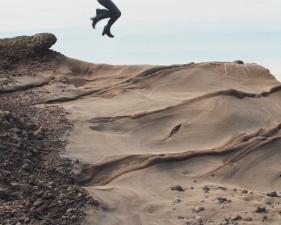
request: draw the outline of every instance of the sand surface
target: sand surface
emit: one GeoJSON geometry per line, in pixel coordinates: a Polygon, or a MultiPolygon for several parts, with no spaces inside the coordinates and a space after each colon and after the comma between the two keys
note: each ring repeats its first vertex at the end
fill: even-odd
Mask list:
{"type": "Polygon", "coordinates": [[[113,65],[89,63],[61,56],[53,71],[47,70],[37,74],[36,77],[14,78],[10,83],[3,85],[1,91],[27,90],[40,95],[40,102],[36,106],[57,105],[62,107],[68,112],[67,117],[74,122],[74,128],[66,135],[69,142],[66,151],[60,155],[78,161],[75,168],[77,183],[88,190],[93,197],[101,202],[100,208],[87,208],[88,217],[84,224],[110,225],[139,225],[243,224],[247,225],[266,224],[281,225],[281,215],[281,108],[281,85],[267,69],[254,63],[228,62],[189,63],[184,65],[158,66],[148,65],[113,65]]]}

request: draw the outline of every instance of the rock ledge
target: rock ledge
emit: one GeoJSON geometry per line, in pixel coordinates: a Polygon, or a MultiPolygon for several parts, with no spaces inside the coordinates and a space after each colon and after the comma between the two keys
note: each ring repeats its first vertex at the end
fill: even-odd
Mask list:
{"type": "Polygon", "coordinates": [[[56,42],[57,40],[56,36],[50,33],[41,33],[31,36],[20,36],[12,38],[8,38],[0,39],[0,60],[7,61],[13,61],[24,60],[28,58],[35,58],[35,57],[44,55],[49,52],[53,52],[49,48],[53,46],[56,42]]]}

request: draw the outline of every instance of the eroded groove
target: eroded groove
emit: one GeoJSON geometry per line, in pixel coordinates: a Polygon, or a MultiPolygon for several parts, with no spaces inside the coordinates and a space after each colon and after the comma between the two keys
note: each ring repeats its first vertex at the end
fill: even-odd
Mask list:
{"type": "Polygon", "coordinates": [[[99,117],[90,119],[89,122],[93,123],[95,125],[89,126],[92,130],[94,130],[98,131],[103,129],[105,124],[110,123],[112,123],[122,119],[127,118],[127,116],[119,116],[115,117],[99,117]]]}
{"type": "MultiPolygon", "coordinates": [[[[82,97],[91,95],[94,96],[102,96],[107,98],[111,98],[116,95],[116,94],[126,90],[133,89],[138,89],[147,88],[154,85],[158,80],[168,75],[167,73],[161,74],[165,71],[172,70],[176,70],[183,67],[193,65],[192,63],[186,65],[164,66],[153,68],[146,70],[141,73],[125,79],[117,83],[112,86],[106,86],[106,87],[87,90],[84,90],[83,93],[77,95],[69,98],[51,99],[45,102],[46,103],[52,103],[72,101],[78,99],[82,97]]],[[[247,97],[258,97],[262,96],[265,97],[271,94],[281,90],[281,85],[273,87],[268,91],[266,91],[259,93],[248,93],[233,89],[224,90],[203,95],[188,101],[196,100],[197,99],[217,96],[222,95],[234,96],[240,99],[247,97]]]]}
{"type": "Polygon", "coordinates": [[[37,83],[24,85],[20,86],[11,86],[11,88],[9,89],[4,89],[0,88],[0,93],[9,93],[13,92],[22,91],[32,88],[42,87],[50,82],[53,78],[54,77],[50,77],[42,81],[37,83]]]}
{"type": "MultiPolygon", "coordinates": [[[[103,118],[105,117],[100,118],[101,121],[98,122],[103,123],[117,122],[120,119],[130,118],[128,119],[137,119],[150,115],[156,114],[170,110],[173,110],[178,108],[184,106],[195,103],[205,100],[209,98],[212,98],[220,96],[229,96],[236,97],[240,99],[242,99],[245,97],[255,97],[256,95],[254,94],[241,92],[234,89],[227,89],[229,90],[220,91],[207,94],[184,101],[182,103],[172,106],[167,107],[160,109],[155,110],[148,112],[141,112],[131,115],[103,118]]],[[[95,123],[100,119],[98,118],[94,118],[89,120],[91,122],[95,121],[95,123]]]]}
{"type": "Polygon", "coordinates": [[[165,141],[166,140],[178,132],[182,125],[183,124],[180,124],[174,127],[173,128],[170,133],[168,137],[163,140],[165,141]]]}
{"type": "MultiPolygon", "coordinates": [[[[123,91],[128,89],[132,89],[145,88],[145,86],[139,85],[140,82],[153,77],[158,74],[167,70],[177,69],[180,68],[192,65],[195,63],[191,63],[189,64],[180,65],[166,66],[162,66],[146,70],[141,73],[125,79],[112,86],[108,86],[103,88],[89,90],[79,95],[71,97],[65,98],[52,99],[44,102],[46,103],[51,104],[62,102],[72,101],[78,99],[82,97],[91,95],[95,96],[99,96],[104,95],[108,97],[111,96],[112,98],[115,94],[111,95],[107,93],[113,92],[119,89],[119,91],[123,91]]],[[[40,101],[40,104],[45,103],[40,101]]],[[[164,77],[161,77],[157,79],[161,79],[164,77]]],[[[151,86],[154,82],[152,82],[151,86]]]]}
{"type": "Polygon", "coordinates": [[[190,64],[179,65],[163,66],[148,69],[137,75],[134,77],[147,77],[161,71],[169,69],[179,68],[192,65],[195,63],[188,63],[190,64]]]}
{"type": "Polygon", "coordinates": [[[223,165],[218,168],[215,168],[202,176],[209,174],[222,168],[227,165],[231,164],[240,160],[244,157],[254,152],[258,148],[281,138],[281,135],[276,133],[279,132],[281,127],[281,122],[278,125],[268,130],[261,129],[250,134],[240,135],[238,144],[232,145],[223,144],[225,145],[216,149],[200,150],[193,150],[179,153],[165,154],[150,154],[134,155],[118,156],[114,159],[104,160],[96,164],[85,164],[81,166],[76,174],[77,182],[80,184],[97,186],[104,185],[112,181],[118,177],[124,174],[149,167],[159,163],[168,162],[181,161],[196,157],[220,155],[232,152],[236,152],[236,154],[226,160],[223,165]],[[246,136],[249,141],[244,141],[246,136]],[[274,133],[277,136],[270,136],[274,133]]]}
{"type": "Polygon", "coordinates": [[[268,92],[262,92],[260,95],[264,97],[268,96],[268,95],[272,94],[281,90],[281,85],[277,85],[279,86],[272,87],[268,92]]]}

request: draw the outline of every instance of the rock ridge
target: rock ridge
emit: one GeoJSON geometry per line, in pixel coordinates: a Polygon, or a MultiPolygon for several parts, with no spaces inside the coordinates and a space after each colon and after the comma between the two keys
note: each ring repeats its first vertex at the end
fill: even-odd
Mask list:
{"type": "Polygon", "coordinates": [[[23,58],[36,55],[40,55],[45,52],[56,43],[57,39],[55,35],[48,33],[39,33],[41,34],[36,34],[32,36],[20,36],[12,38],[8,38],[0,39],[0,55],[3,59],[5,57],[8,58],[23,58]]]}
{"type": "Polygon", "coordinates": [[[57,41],[56,35],[49,33],[40,33],[32,36],[16,36],[18,37],[0,39],[0,67],[8,66],[13,63],[18,63],[22,61],[26,61],[27,59],[31,59],[42,58],[43,55],[46,58],[47,55],[50,60],[54,55],[58,55],[58,53],[50,49],[57,41]]]}

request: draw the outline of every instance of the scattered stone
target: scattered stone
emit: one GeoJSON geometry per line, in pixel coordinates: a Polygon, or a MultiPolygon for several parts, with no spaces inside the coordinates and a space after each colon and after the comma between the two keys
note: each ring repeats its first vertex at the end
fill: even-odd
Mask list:
{"type": "Polygon", "coordinates": [[[26,163],[22,165],[24,166],[20,167],[22,168],[20,169],[27,170],[31,167],[30,166],[28,163],[26,163]]]}
{"type": "Polygon", "coordinates": [[[40,199],[36,201],[33,203],[34,208],[35,207],[38,207],[44,202],[40,199]]]}
{"type": "Polygon", "coordinates": [[[266,212],[266,208],[262,207],[256,207],[258,208],[254,211],[258,213],[266,212]]]}
{"type": "Polygon", "coordinates": [[[38,191],[34,193],[36,197],[40,197],[38,198],[42,197],[42,196],[44,192],[42,191],[38,191]]]}
{"type": "Polygon", "coordinates": [[[48,222],[46,220],[42,220],[40,223],[40,225],[48,225],[48,222]]]}
{"type": "MultiPolygon", "coordinates": [[[[191,222],[186,222],[186,225],[195,225],[195,223],[191,222]]],[[[201,222],[200,221],[200,223],[201,223],[201,222]]]]}
{"type": "Polygon", "coordinates": [[[232,62],[239,64],[243,64],[245,63],[241,60],[236,60],[232,62]]]}
{"type": "Polygon", "coordinates": [[[82,211],[82,207],[87,205],[99,207],[99,202],[92,198],[87,191],[74,185],[74,176],[72,169],[74,163],[72,160],[60,157],[59,152],[63,151],[68,141],[61,139],[65,131],[71,129],[72,125],[61,113],[62,109],[56,106],[48,106],[44,108],[31,107],[26,103],[20,102],[14,103],[20,99],[16,96],[7,98],[6,103],[0,100],[0,150],[1,154],[0,161],[0,224],[7,225],[33,224],[44,225],[54,225],[58,224],[75,225],[81,224],[86,214],[82,211]]]}
{"type": "Polygon", "coordinates": [[[206,209],[204,207],[198,206],[193,210],[197,213],[201,211],[204,211],[206,209]]]}
{"type": "Polygon", "coordinates": [[[218,188],[222,190],[225,190],[226,192],[227,188],[225,187],[219,186],[218,188]]]}
{"type": "Polygon", "coordinates": [[[203,221],[201,216],[197,216],[196,218],[195,216],[195,220],[199,222],[202,222],[203,221]]]}
{"type": "Polygon", "coordinates": [[[208,186],[205,186],[202,188],[206,193],[210,191],[208,190],[210,190],[208,186]]]}
{"type": "Polygon", "coordinates": [[[176,190],[182,192],[185,190],[179,185],[174,185],[176,186],[172,186],[171,189],[172,190],[176,190]]]}
{"type": "Polygon", "coordinates": [[[277,192],[275,190],[274,192],[268,193],[267,196],[272,197],[278,197],[277,192]]]}
{"type": "Polygon", "coordinates": [[[180,199],[176,199],[172,202],[176,203],[180,203],[182,201],[180,199]]]}
{"type": "Polygon", "coordinates": [[[67,210],[66,213],[72,213],[73,212],[73,208],[71,208],[67,210]]]}
{"type": "Polygon", "coordinates": [[[229,224],[228,220],[223,220],[221,224],[222,225],[228,225],[229,224]]]}
{"type": "Polygon", "coordinates": [[[77,218],[78,217],[74,215],[69,218],[72,220],[76,220],[77,218]]]}
{"type": "Polygon", "coordinates": [[[264,204],[271,205],[271,202],[267,202],[264,204]]]}
{"type": "Polygon", "coordinates": [[[246,221],[252,221],[253,219],[251,217],[247,217],[242,220],[246,221]]]}
{"type": "Polygon", "coordinates": [[[231,216],[231,220],[241,220],[243,218],[239,215],[233,215],[235,216],[231,216]]]}
{"type": "Polygon", "coordinates": [[[226,198],[220,197],[215,198],[220,202],[218,203],[223,203],[228,201],[228,199],[226,198]]]}

